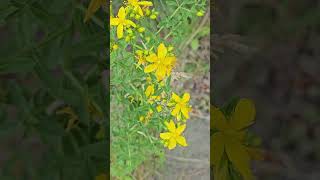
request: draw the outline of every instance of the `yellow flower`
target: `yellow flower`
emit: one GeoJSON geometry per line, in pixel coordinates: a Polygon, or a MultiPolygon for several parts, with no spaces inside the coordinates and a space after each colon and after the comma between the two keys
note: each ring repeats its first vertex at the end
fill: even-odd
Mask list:
{"type": "Polygon", "coordinates": [[[131,28],[129,28],[128,27],[127,32],[130,36],[133,36],[133,32],[131,28]]]}
{"type": "Polygon", "coordinates": [[[115,43],[112,47],[113,50],[117,50],[119,46],[116,44],[115,43]]]}
{"type": "Polygon", "coordinates": [[[172,94],[172,99],[174,102],[172,103],[176,105],[175,106],[172,112],[170,113],[174,116],[179,120],[181,119],[181,114],[183,115],[185,119],[189,119],[189,114],[187,114],[191,111],[191,107],[188,104],[188,103],[190,99],[190,94],[188,93],[184,93],[183,97],[181,99],[177,94],[173,93],[172,94]]]}
{"type": "Polygon", "coordinates": [[[172,120],[171,119],[169,123],[167,122],[165,123],[167,128],[169,132],[161,133],[160,134],[160,138],[164,140],[166,145],[167,142],[167,146],[169,150],[170,150],[175,148],[177,143],[182,146],[184,147],[187,146],[186,139],[182,136],[181,135],[184,130],[185,130],[186,126],[185,124],[176,127],[176,126],[172,120]]]}
{"type": "Polygon", "coordinates": [[[147,77],[146,80],[148,83],[151,83],[152,79],[151,77],[147,77]]]}
{"type": "Polygon", "coordinates": [[[198,11],[196,15],[200,17],[204,16],[204,12],[205,11],[201,10],[199,11],[198,11]]]}
{"type": "Polygon", "coordinates": [[[161,97],[159,96],[150,96],[148,100],[148,103],[152,104],[151,105],[156,101],[160,101],[161,99],[161,97]]]}
{"type": "Polygon", "coordinates": [[[139,29],[138,27],[138,32],[142,33],[146,30],[145,29],[144,27],[140,27],[139,29]]]}
{"type": "Polygon", "coordinates": [[[146,123],[149,119],[150,121],[151,116],[152,118],[153,113],[152,109],[149,109],[149,110],[146,116],[146,123]]]}
{"type": "Polygon", "coordinates": [[[119,10],[117,17],[118,18],[113,18],[112,16],[110,22],[111,26],[117,26],[117,36],[120,40],[123,36],[123,34],[124,28],[125,26],[129,26],[136,27],[136,24],[130,20],[126,19],[126,12],[124,7],[121,7],[119,10]]]}
{"type": "Polygon", "coordinates": [[[143,122],[145,118],[144,116],[140,116],[139,119],[139,121],[143,122]]]}
{"type": "Polygon", "coordinates": [[[146,59],[148,62],[153,63],[145,67],[144,71],[145,73],[149,73],[155,71],[155,74],[157,78],[159,81],[164,79],[167,74],[169,76],[173,67],[175,63],[176,59],[174,56],[170,56],[166,53],[168,52],[167,49],[163,43],[161,43],[158,47],[157,52],[157,56],[155,53],[151,53],[146,59]]]}
{"type": "Polygon", "coordinates": [[[143,55],[143,51],[142,50],[138,50],[135,52],[138,56],[142,56],[143,55]]]}
{"type": "Polygon", "coordinates": [[[128,4],[132,6],[134,11],[138,12],[140,16],[143,16],[144,15],[141,6],[152,6],[153,4],[152,2],[148,1],[132,0],[128,0],[128,4]]]}
{"type": "Polygon", "coordinates": [[[126,36],[125,39],[126,42],[129,42],[131,40],[130,36],[126,36]]]}
{"type": "Polygon", "coordinates": [[[135,52],[136,56],[135,56],[138,61],[137,67],[138,65],[139,67],[142,63],[143,66],[146,62],[146,59],[144,55],[143,56],[143,51],[139,50],[138,50],[135,52]]]}
{"type": "Polygon", "coordinates": [[[154,94],[155,88],[154,90],[154,85],[149,85],[145,91],[145,95],[148,97],[154,94]]]}
{"type": "Polygon", "coordinates": [[[227,120],[224,114],[217,108],[211,108],[212,115],[213,119],[212,126],[213,128],[218,130],[218,132],[214,133],[211,138],[212,144],[212,161],[215,168],[220,168],[222,157],[225,152],[227,156],[232,163],[236,170],[243,176],[244,180],[249,180],[254,179],[250,169],[250,155],[247,148],[244,143],[245,134],[246,128],[254,123],[255,113],[255,108],[253,102],[247,99],[241,99],[238,103],[233,114],[231,116],[230,120],[227,120]]]}
{"type": "Polygon", "coordinates": [[[138,61],[138,66],[142,65],[140,64],[144,65],[146,62],[146,61],[144,56],[136,56],[136,57],[138,61]]]}
{"type": "Polygon", "coordinates": [[[146,16],[149,16],[151,13],[152,12],[148,9],[146,9],[146,16]]]}
{"type": "Polygon", "coordinates": [[[142,17],[141,16],[137,14],[136,16],[135,14],[135,19],[138,20],[142,17]]]}
{"type": "Polygon", "coordinates": [[[154,14],[153,13],[150,17],[150,19],[154,19],[153,20],[157,18],[158,17],[154,14]]]}
{"type": "Polygon", "coordinates": [[[161,112],[162,110],[162,106],[160,105],[159,104],[156,108],[158,112],[161,112]]]}

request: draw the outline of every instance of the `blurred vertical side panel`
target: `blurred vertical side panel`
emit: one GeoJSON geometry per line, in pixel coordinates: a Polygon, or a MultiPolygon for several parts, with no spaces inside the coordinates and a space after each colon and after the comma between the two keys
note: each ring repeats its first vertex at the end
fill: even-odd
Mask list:
{"type": "Polygon", "coordinates": [[[109,79],[108,66],[108,49],[109,43],[107,15],[109,11],[108,1],[48,0],[1,0],[0,5],[0,124],[0,180],[47,180],[51,179],[62,180],[86,180],[107,178],[109,162],[108,151],[109,147],[108,132],[109,109],[108,102],[109,79]]]}
{"type": "MultiPolygon", "coordinates": [[[[237,98],[246,98],[255,103],[255,118],[247,129],[251,133],[246,135],[242,144],[247,148],[247,156],[238,154],[237,160],[250,159],[249,166],[244,163],[237,163],[233,160],[231,150],[227,152],[229,163],[233,164],[234,170],[245,176],[249,174],[241,173],[243,169],[250,170],[251,174],[258,179],[265,180],[270,179],[277,180],[320,179],[319,169],[320,165],[319,143],[320,123],[319,125],[320,83],[319,79],[320,71],[320,50],[319,46],[320,38],[320,2],[316,0],[304,1],[299,0],[283,1],[260,1],[250,0],[226,1],[216,0],[214,11],[214,34],[212,51],[216,59],[213,64],[211,93],[212,103],[218,107],[224,107],[224,104],[237,98]]],[[[217,141],[212,143],[212,154],[218,154],[219,146],[215,146],[217,141]]],[[[218,166],[223,167],[223,160],[217,160],[218,156],[212,156],[212,161],[221,162],[218,166]]],[[[217,173],[230,175],[230,168],[224,172],[222,167],[217,173]]],[[[243,118],[248,114],[248,110],[239,117],[243,118]]],[[[219,121],[217,113],[212,119],[219,121]]]]}

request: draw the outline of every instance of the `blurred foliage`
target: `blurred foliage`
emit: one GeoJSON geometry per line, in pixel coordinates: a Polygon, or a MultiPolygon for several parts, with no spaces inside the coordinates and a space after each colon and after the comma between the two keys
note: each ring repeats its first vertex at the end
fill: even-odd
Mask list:
{"type": "Polygon", "coordinates": [[[277,2],[267,2],[263,3],[254,1],[249,1],[241,6],[239,14],[236,19],[235,28],[237,34],[246,35],[259,35],[270,36],[274,39],[287,40],[299,34],[304,32],[307,28],[315,28],[319,29],[319,22],[320,12],[317,6],[316,1],[307,1],[293,0],[291,1],[285,0],[277,2]]]}
{"type": "Polygon", "coordinates": [[[23,179],[42,180],[49,179],[88,180],[107,169],[107,162],[108,142],[104,138],[103,131],[107,125],[108,109],[107,89],[102,77],[103,71],[107,68],[106,51],[107,43],[106,23],[105,19],[106,13],[98,10],[92,17],[92,21],[84,23],[85,11],[90,1],[64,0],[1,0],[0,5],[0,37],[3,43],[0,44],[0,132],[1,144],[9,147],[9,156],[5,157],[6,161],[0,165],[0,179],[6,180],[15,179],[23,179]],[[9,142],[14,139],[18,142],[13,146],[9,146],[9,142]]]}
{"type": "Polygon", "coordinates": [[[255,131],[267,141],[263,141],[270,154],[264,165],[256,164],[258,179],[308,179],[312,178],[319,179],[318,175],[314,175],[319,165],[318,143],[319,124],[317,120],[319,112],[319,83],[318,79],[319,71],[319,53],[318,42],[320,33],[319,8],[319,1],[286,0],[276,1],[269,1],[241,0],[236,2],[232,1],[217,1],[217,6],[215,30],[219,35],[215,39],[217,46],[213,47],[213,51],[218,51],[221,55],[218,60],[214,81],[216,85],[214,100],[218,102],[228,99],[230,94],[247,94],[255,98],[259,111],[255,131]],[[295,171],[288,171],[282,164],[290,164],[295,171]],[[246,51],[251,48],[255,51],[246,51]],[[217,39],[221,40],[218,45],[217,39]]]}

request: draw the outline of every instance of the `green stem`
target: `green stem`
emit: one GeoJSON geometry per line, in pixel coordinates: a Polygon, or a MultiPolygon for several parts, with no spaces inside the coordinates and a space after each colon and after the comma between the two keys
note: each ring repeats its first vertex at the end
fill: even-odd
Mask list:
{"type": "MultiPolygon", "coordinates": [[[[176,14],[180,8],[183,8],[181,7],[185,4],[182,2],[172,14],[169,18],[170,21],[176,14]]],[[[163,30],[164,26],[159,27],[161,28],[156,32],[156,36],[158,34],[163,30]]]]}
{"type": "Polygon", "coordinates": [[[181,20],[178,24],[177,26],[176,24],[176,28],[171,30],[166,36],[164,39],[166,40],[174,31],[177,27],[180,27],[178,26],[182,23],[181,20]]]}

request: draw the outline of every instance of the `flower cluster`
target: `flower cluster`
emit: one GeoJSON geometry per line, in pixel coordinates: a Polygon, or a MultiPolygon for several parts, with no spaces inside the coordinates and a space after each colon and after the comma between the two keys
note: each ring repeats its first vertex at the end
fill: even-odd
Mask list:
{"type": "Polygon", "coordinates": [[[186,128],[186,121],[190,116],[191,106],[189,105],[190,95],[189,93],[185,93],[181,96],[171,91],[170,85],[171,73],[175,66],[177,59],[174,53],[173,46],[168,45],[164,42],[152,40],[147,34],[152,34],[147,28],[140,25],[143,18],[156,19],[158,14],[153,8],[153,3],[149,1],[132,0],[128,0],[119,9],[116,16],[110,16],[110,24],[112,28],[115,28],[115,33],[116,37],[111,44],[112,50],[110,51],[115,51],[119,49],[118,44],[124,43],[130,45],[132,53],[135,59],[136,70],[141,71],[144,75],[146,79],[142,79],[141,86],[143,90],[143,100],[148,108],[145,112],[137,117],[138,121],[144,124],[148,124],[152,120],[162,124],[162,129],[166,129],[168,131],[160,133],[160,139],[164,146],[171,150],[175,148],[178,144],[184,147],[188,145],[182,134],[186,128]]]}
{"type": "MultiPolygon", "coordinates": [[[[145,28],[135,24],[133,21],[137,21],[141,20],[145,17],[150,17],[150,19],[156,19],[158,14],[154,9],[149,10],[151,9],[149,8],[153,6],[153,3],[149,1],[132,0],[128,0],[126,4],[126,6],[121,6],[115,18],[112,14],[110,18],[110,25],[112,26],[116,26],[117,28],[117,38],[121,40],[124,36],[124,32],[128,32],[127,33],[125,38],[127,43],[130,39],[131,38],[135,39],[135,36],[133,36],[133,29],[142,34],[145,30],[145,28]]],[[[110,12],[112,13],[112,7],[110,7],[110,12]]]]}

